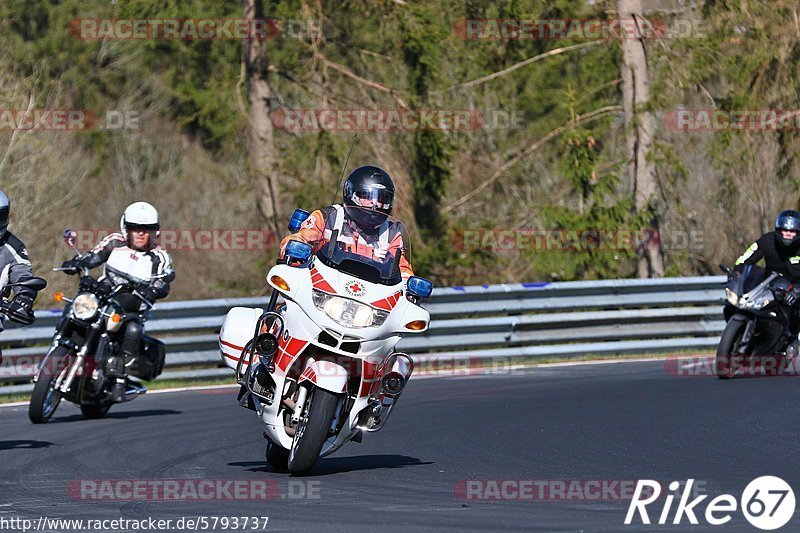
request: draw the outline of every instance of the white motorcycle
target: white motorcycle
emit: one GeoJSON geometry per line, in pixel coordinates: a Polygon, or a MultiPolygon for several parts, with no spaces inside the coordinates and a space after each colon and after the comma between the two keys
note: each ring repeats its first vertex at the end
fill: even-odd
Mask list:
{"type": "MultiPolygon", "coordinates": [[[[328,243],[314,256],[308,244],[290,240],[283,259],[268,272],[267,281],[274,291],[267,310],[235,307],[227,315],[220,333],[219,344],[223,361],[236,372],[237,380],[242,387],[239,398],[241,404],[255,411],[263,423],[267,443],[266,459],[274,468],[300,474],[311,470],[319,458],[333,453],[349,441],[361,442],[364,432],[379,431],[387,421],[413,371],[413,361],[408,355],[394,351],[395,345],[405,334],[421,334],[429,328],[430,314],[417,303],[431,295],[432,283],[422,278],[412,277],[404,284],[399,268],[400,254],[387,253],[380,261],[346,251],[338,241],[339,231],[333,229],[328,243]]],[[[289,227],[294,232],[307,213],[297,209],[289,227]]]]}

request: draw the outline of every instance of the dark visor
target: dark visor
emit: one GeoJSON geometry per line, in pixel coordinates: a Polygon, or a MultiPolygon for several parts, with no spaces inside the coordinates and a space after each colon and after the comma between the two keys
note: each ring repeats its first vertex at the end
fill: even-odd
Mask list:
{"type": "Polygon", "coordinates": [[[350,199],[357,204],[356,205],[364,207],[375,207],[379,209],[386,210],[391,209],[394,193],[386,189],[365,188],[354,191],[350,199]]]}

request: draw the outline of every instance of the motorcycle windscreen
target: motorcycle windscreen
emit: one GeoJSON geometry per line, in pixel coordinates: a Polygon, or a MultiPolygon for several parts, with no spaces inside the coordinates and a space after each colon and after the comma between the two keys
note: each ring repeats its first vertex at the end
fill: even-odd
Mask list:
{"type": "Polygon", "coordinates": [[[743,293],[746,293],[752,290],[766,279],[767,275],[766,270],[761,267],[753,265],[748,270],[747,276],[743,280],[744,285],[743,288],[743,293]]]}
{"type": "Polygon", "coordinates": [[[325,236],[328,241],[317,254],[317,258],[330,267],[372,283],[388,285],[395,285],[402,281],[400,265],[401,258],[408,258],[408,239],[404,225],[396,218],[383,216],[379,219],[383,221],[375,227],[376,220],[366,226],[360,226],[346,216],[340,232],[334,228],[335,217],[331,217],[326,221],[325,236]]]}

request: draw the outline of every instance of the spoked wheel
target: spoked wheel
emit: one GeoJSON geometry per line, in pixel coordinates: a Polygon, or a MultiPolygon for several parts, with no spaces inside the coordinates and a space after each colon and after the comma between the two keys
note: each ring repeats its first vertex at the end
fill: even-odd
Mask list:
{"type": "Polygon", "coordinates": [[[735,360],[740,354],[741,341],[745,330],[746,324],[746,320],[738,320],[732,317],[728,322],[723,332],[717,351],[715,361],[715,368],[717,376],[721,379],[729,379],[734,377],[738,367],[735,360]]]}
{"type": "Polygon", "coordinates": [[[67,367],[63,364],[69,352],[66,348],[59,346],[52,351],[45,365],[41,368],[31,396],[28,412],[29,420],[35,424],[47,422],[52,417],[61,401],[62,393],[54,388],[56,382],[60,374],[66,372],[67,367]]]}
{"type": "Polygon", "coordinates": [[[318,458],[323,445],[328,435],[338,401],[338,397],[327,391],[314,387],[310,393],[302,416],[298,424],[292,447],[289,453],[288,462],[288,471],[293,474],[304,474],[312,469],[318,458]]]}

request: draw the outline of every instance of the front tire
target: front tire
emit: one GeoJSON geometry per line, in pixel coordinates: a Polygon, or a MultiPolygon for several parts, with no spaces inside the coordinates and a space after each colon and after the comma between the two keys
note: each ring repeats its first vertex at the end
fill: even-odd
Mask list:
{"type": "Polygon", "coordinates": [[[112,402],[108,400],[104,400],[97,404],[88,404],[80,405],[80,409],[83,415],[90,419],[100,419],[105,417],[109,410],[112,404],[112,402]]]}
{"type": "Polygon", "coordinates": [[[309,472],[316,463],[323,445],[328,436],[328,432],[338,403],[338,397],[332,393],[315,387],[311,392],[307,401],[307,407],[298,425],[288,460],[288,471],[293,474],[300,475],[309,472]]]}
{"type": "Polygon", "coordinates": [[[70,352],[66,348],[59,346],[52,351],[45,365],[41,368],[31,396],[28,412],[29,420],[35,424],[46,423],[52,417],[61,401],[61,392],[53,389],[53,387],[64,366],[63,362],[70,352]]]}
{"type": "Polygon", "coordinates": [[[735,376],[737,368],[734,358],[740,355],[739,350],[742,336],[746,327],[747,321],[732,317],[727,323],[722,335],[717,349],[715,361],[715,368],[717,376],[721,379],[730,379],[735,376]]]}

